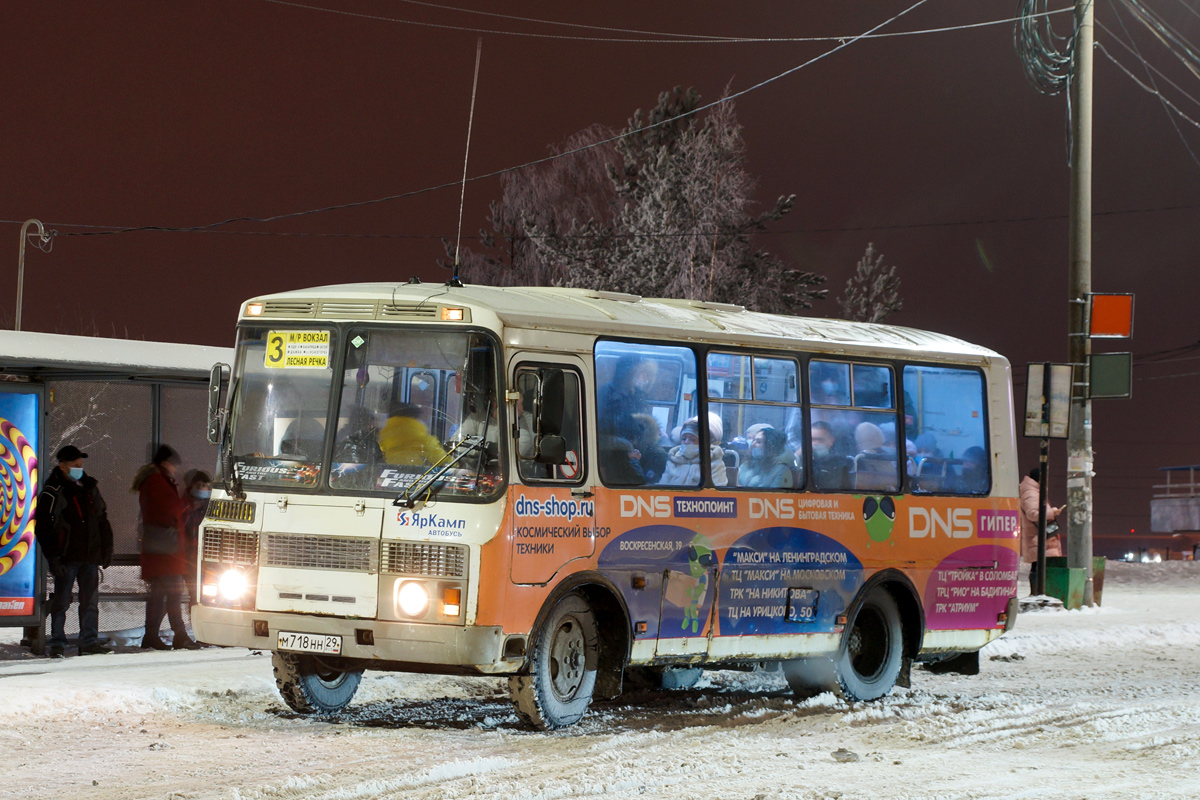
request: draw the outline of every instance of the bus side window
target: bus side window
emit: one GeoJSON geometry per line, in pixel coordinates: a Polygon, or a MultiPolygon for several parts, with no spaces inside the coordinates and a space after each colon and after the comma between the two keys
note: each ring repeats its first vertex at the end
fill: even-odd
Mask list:
{"type": "Polygon", "coordinates": [[[707,454],[694,454],[695,470],[685,454],[692,452],[690,448],[679,449],[680,441],[671,441],[675,435],[682,436],[685,410],[696,403],[692,387],[696,385],[695,354],[686,347],[602,340],[595,344],[595,358],[598,458],[602,481],[608,486],[636,486],[658,484],[685,486],[700,486],[700,462],[707,462],[707,454]]]}
{"type": "Polygon", "coordinates": [[[975,370],[960,367],[905,366],[903,373],[906,414],[914,417],[907,430],[917,432],[911,443],[908,471],[908,488],[915,493],[932,493],[958,495],[981,495],[989,493],[991,486],[985,411],[986,407],[982,374],[975,370]]]}
{"type": "Polygon", "coordinates": [[[707,375],[710,412],[720,418],[723,440],[717,443],[723,448],[728,487],[764,489],[797,489],[803,487],[803,414],[800,406],[799,367],[795,359],[769,357],[761,355],[711,352],[707,357],[707,375]]]}
{"type": "Polygon", "coordinates": [[[813,482],[816,489],[827,491],[896,492],[901,486],[893,369],[886,365],[830,362],[814,360],[810,364],[812,395],[811,427],[813,482]]]}

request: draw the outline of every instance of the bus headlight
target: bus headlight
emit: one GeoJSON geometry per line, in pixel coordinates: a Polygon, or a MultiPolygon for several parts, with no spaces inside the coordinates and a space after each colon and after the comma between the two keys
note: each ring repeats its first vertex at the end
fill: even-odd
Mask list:
{"type": "Polygon", "coordinates": [[[229,569],[219,576],[217,584],[217,591],[220,597],[226,601],[233,602],[241,600],[248,588],[249,584],[247,577],[243,572],[237,569],[229,569]]]}
{"type": "Polygon", "coordinates": [[[428,591],[422,584],[412,581],[397,581],[394,590],[394,599],[396,607],[407,616],[417,618],[424,616],[428,609],[430,600],[428,591]]]}

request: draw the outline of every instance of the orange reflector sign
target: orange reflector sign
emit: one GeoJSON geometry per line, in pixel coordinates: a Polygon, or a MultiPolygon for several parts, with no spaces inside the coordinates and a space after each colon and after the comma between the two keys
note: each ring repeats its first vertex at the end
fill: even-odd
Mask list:
{"type": "Polygon", "coordinates": [[[1089,338],[1130,338],[1132,334],[1133,310],[1134,294],[1098,294],[1094,293],[1089,295],[1089,338]]]}

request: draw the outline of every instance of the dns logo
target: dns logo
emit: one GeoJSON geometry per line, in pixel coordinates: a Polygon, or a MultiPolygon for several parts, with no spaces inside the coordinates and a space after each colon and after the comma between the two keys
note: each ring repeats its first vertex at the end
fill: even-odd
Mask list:
{"type": "Polygon", "coordinates": [[[971,538],[974,533],[974,512],[968,508],[955,508],[943,510],[909,507],[909,537],[914,538],[936,537],[942,535],[950,538],[971,538]]]}
{"type": "Polygon", "coordinates": [[[645,516],[657,518],[672,517],[672,509],[670,495],[653,495],[649,497],[626,495],[621,495],[620,500],[620,517],[641,517],[645,516]]]}

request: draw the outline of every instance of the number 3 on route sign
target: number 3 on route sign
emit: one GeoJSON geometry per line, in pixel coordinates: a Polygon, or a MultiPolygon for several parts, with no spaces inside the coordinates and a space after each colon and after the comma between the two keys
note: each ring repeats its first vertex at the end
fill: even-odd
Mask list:
{"type": "Polygon", "coordinates": [[[559,466],[561,476],[565,479],[573,479],[579,476],[579,455],[574,451],[568,451],[565,455],[566,463],[559,466]]]}
{"type": "Polygon", "coordinates": [[[285,342],[284,335],[279,332],[271,332],[268,337],[266,346],[265,367],[281,367],[284,365],[285,353],[285,342]]]}

